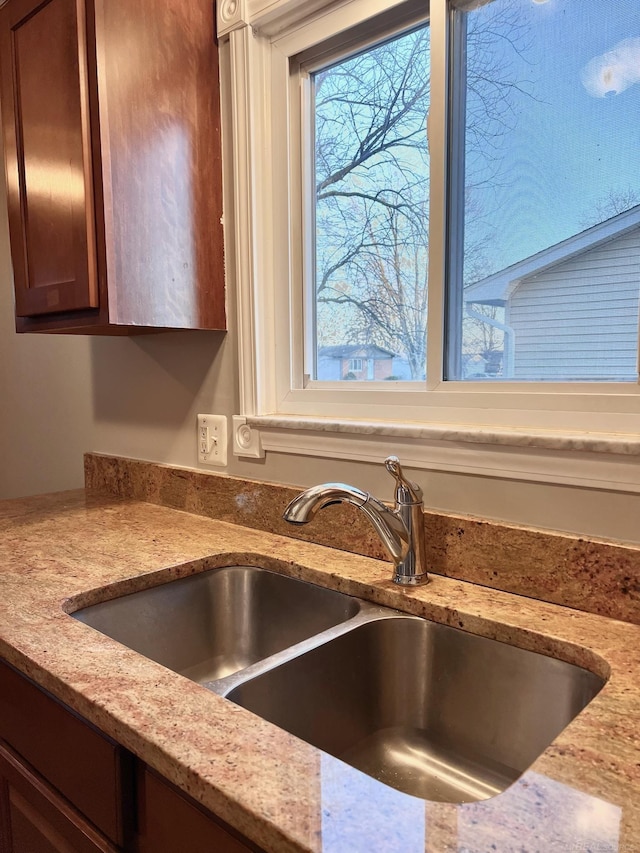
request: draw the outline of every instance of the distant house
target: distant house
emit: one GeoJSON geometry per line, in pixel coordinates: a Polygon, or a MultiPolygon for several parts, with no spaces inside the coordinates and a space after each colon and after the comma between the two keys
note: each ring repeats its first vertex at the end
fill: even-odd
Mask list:
{"type": "Polygon", "coordinates": [[[465,288],[464,297],[467,316],[477,316],[479,305],[504,306],[504,321],[494,324],[504,332],[504,355],[502,377],[533,380],[594,379],[630,380],[637,377],[638,311],[640,288],[640,205],[631,209],[465,288]]]}
{"type": "Polygon", "coordinates": [[[318,353],[318,380],[384,380],[393,375],[393,366],[396,353],[375,345],[343,345],[320,347],[318,353]]]}

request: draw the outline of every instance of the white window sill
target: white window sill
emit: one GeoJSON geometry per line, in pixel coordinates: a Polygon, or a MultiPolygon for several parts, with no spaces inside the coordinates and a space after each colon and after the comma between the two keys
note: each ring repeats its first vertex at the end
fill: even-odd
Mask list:
{"type": "Polygon", "coordinates": [[[556,432],[548,430],[515,430],[442,424],[432,425],[285,416],[234,417],[234,453],[239,456],[261,457],[268,451],[379,463],[389,454],[396,453],[408,468],[445,471],[498,478],[562,484],[591,488],[640,493],[640,436],[581,432],[556,432]]]}

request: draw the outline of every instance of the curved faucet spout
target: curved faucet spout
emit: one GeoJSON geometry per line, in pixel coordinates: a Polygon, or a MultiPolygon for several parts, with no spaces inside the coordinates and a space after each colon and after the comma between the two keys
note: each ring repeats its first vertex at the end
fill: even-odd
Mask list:
{"type": "Polygon", "coordinates": [[[348,503],[361,508],[370,495],[360,489],[340,483],[328,483],[314,486],[302,492],[291,501],[283,513],[283,518],[291,524],[304,524],[311,520],[317,511],[333,504],[340,503],[348,503]]]}
{"type": "Polygon", "coordinates": [[[393,510],[371,495],[358,488],[342,483],[327,483],[314,486],[304,491],[291,501],[284,512],[283,517],[287,522],[298,525],[308,523],[320,509],[338,503],[349,503],[362,510],[372,524],[395,567],[394,582],[401,584],[417,584],[426,582],[428,578],[424,565],[424,535],[421,497],[418,488],[404,480],[398,461],[395,457],[390,457],[388,467],[401,485],[396,491],[396,505],[393,510]]]}
{"type": "Polygon", "coordinates": [[[293,499],[284,511],[283,518],[290,523],[301,525],[310,521],[319,510],[331,505],[341,503],[349,503],[362,510],[375,528],[391,560],[397,565],[407,556],[410,545],[407,527],[400,517],[382,503],[368,493],[343,483],[328,483],[310,487],[293,499]]]}

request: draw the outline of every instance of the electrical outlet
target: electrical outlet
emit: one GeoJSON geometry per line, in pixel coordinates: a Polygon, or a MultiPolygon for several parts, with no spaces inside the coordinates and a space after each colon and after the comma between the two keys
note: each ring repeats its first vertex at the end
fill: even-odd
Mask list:
{"type": "Polygon", "coordinates": [[[197,419],[197,437],[198,461],[203,464],[221,466],[227,466],[227,417],[223,415],[208,415],[198,414],[197,419]]]}

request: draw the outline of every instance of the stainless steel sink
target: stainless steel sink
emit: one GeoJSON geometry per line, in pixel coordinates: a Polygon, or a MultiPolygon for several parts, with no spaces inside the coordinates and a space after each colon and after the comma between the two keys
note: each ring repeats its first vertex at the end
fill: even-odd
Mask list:
{"type": "Polygon", "coordinates": [[[515,781],[599,691],[604,681],[583,668],[422,619],[396,615],[371,621],[240,684],[226,694],[229,699],[308,742],[397,789],[424,799],[461,803],[485,799],[499,793],[515,781]]]}
{"type": "Polygon", "coordinates": [[[208,571],[81,609],[71,615],[134,650],[187,677],[394,788],[424,799],[459,803],[486,799],[504,790],[516,780],[599,691],[604,682],[589,671],[561,661],[386,608],[289,577],[253,567],[238,566],[208,571]]]}
{"type": "Polygon", "coordinates": [[[70,615],[143,655],[191,679],[202,682],[223,678],[352,618],[361,610],[361,604],[357,599],[292,578],[254,567],[235,566],[211,570],[84,608],[70,615]]]}

